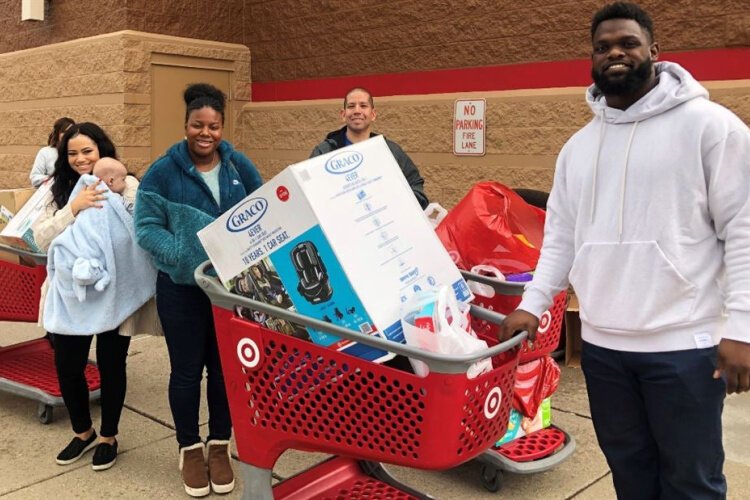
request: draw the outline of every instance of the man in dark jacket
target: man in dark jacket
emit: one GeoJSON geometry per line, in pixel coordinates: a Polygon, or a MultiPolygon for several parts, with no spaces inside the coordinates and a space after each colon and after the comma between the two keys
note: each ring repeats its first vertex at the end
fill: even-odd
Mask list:
{"type": "MultiPolygon", "coordinates": [[[[325,140],[314,148],[310,157],[318,156],[370,138],[378,134],[371,132],[371,124],[376,120],[376,112],[372,96],[365,88],[354,88],[347,93],[344,102],[344,107],[340,114],[345,126],[328,134],[325,140]]],[[[424,181],[414,163],[398,144],[385,138],[386,142],[390,150],[401,169],[415,196],[422,207],[426,208],[430,202],[424,192],[424,181]]]]}

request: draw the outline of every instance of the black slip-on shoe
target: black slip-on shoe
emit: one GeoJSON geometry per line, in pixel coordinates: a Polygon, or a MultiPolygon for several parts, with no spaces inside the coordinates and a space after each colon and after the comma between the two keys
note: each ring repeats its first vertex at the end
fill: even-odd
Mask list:
{"type": "Polygon", "coordinates": [[[60,465],[67,465],[73,463],[82,457],[87,452],[95,447],[97,436],[96,432],[92,432],[91,436],[86,441],[75,436],[71,441],[56,457],[56,463],[60,465]]]}
{"type": "Polygon", "coordinates": [[[96,471],[102,471],[110,468],[116,463],[118,444],[116,440],[113,444],[105,443],[99,443],[96,447],[92,461],[92,468],[96,471]]]}

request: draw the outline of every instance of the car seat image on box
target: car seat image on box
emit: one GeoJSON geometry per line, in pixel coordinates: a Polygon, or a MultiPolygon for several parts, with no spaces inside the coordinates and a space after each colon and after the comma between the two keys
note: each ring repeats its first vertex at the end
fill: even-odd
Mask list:
{"type": "Polygon", "coordinates": [[[330,299],[333,292],[329,282],[328,275],[325,266],[321,260],[316,246],[311,241],[304,241],[295,246],[291,253],[291,258],[300,281],[297,287],[298,292],[309,302],[313,304],[324,302],[330,299]]]}

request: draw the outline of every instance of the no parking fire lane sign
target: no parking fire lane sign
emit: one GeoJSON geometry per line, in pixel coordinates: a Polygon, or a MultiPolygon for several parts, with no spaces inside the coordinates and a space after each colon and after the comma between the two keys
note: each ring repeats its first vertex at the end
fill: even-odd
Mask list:
{"type": "Polygon", "coordinates": [[[486,99],[477,99],[475,100],[456,100],[454,111],[454,136],[453,151],[455,155],[464,156],[481,156],[485,155],[485,121],[486,99]]]}

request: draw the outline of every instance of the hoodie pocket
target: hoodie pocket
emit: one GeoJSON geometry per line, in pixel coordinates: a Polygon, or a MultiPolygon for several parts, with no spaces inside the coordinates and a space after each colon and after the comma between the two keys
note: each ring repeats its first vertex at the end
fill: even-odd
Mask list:
{"type": "Polygon", "coordinates": [[[696,287],[681,275],[655,241],[620,243],[586,243],[580,248],[570,273],[570,281],[578,296],[582,319],[594,327],[605,329],[629,331],[649,331],[688,321],[692,312],[697,292],[696,287]]]}

